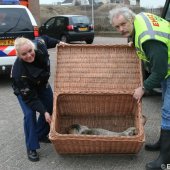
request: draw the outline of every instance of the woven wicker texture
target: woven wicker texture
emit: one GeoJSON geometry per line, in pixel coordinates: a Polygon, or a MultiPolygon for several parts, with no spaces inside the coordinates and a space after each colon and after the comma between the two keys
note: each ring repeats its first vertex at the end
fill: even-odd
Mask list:
{"type": "Polygon", "coordinates": [[[82,95],[67,95],[59,96],[58,99],[58,110],[60,114],[59,119],[60,124],[60,128],[59,132],[64,134],[66,131],[67,127],[68,127],[73,124],[77,124],[88,125],[88,127],[95,128],[103,128],[109,130],[118,132],[126,130],[127,128],[137,126],[137,124],[135,124],[135,115],[137,115],[138,111],[139,111],[136,102],[132,97],[131,95],[84,95],[80,94],[82,95]]]}
{"type": "Polygon", "coordinates": [[[134,49],[127,46],[115,45],[69,45],[64,48],[60,46],[58,47],[57,56],[57,60],[56,75],[54,93],[54,103],[53,114],[50,132],[50,138],[57,152],[63,154],[73,154],[77,153],[81,154],[108,153],[126,153],[130,154],[138,153],[143,145],[144,139],[141,111],[141,103],[137,103],[133,96],[132,96],[134,89],[142,84],[141,74],[141,63],[137,58],[134,49]],[[68,127],[73,124],[78,124],[85,125],[91,128],[101,128],[117,132],[123,131],[130,127],[136,127],[138,131],[137,135],[131,136],[111,137],[98,135],[78,135],[66,134],[68,127]]]}
{"type": "Polygon", "coordinates": [[[132,93],[135,88],[138,87],[141,82],[140,70],[141,70],[140,66],[140,62],[137,58],[134,49],[127,46],[117,45],[113,46],[109,45],[102,46],[104,45],[72,45],[64,47],[59,47],[57,55],[57,69],[56,80],[57,82],[55,88],[56,92],[62,91],[66,93],[83,92],[91,93],[92,92],[113,93],[117,92],[126,93],[132,93]]]}

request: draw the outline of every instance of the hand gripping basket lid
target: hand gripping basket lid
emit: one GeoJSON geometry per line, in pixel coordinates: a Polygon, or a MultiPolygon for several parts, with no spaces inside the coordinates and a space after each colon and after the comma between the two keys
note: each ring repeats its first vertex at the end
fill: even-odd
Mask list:
{"type": "Polygon", "coordinates": [[[133,97],[133,90],[142,84],[142,79],[141,62],[137,57],[134,49],[125,45],[79,45],[67,45],[64,47],[58,45],[57,52],[57,59],[55,79],[53,114],[49,137],[53,144],[56,151],[61,154],[102,154],[106,153],[119,154],[134,154],[139,152],[144,142],[144,131],[142,123],[141,104],[136,101],[133,97]],[[73,124],[78,124],[85,125],[91,128],[101,128],[117,132],[123,131],[130,127],[137,127],[137,134],[133,136],[120,136],[88,135],[79,135],[67,134],[66,129],[73,124]]]}

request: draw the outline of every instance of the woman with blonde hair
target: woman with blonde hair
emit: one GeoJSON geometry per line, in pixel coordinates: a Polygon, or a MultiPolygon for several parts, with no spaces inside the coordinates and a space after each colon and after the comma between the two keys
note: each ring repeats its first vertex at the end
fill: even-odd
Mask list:
{"type": "Polygon", "coordinates": [[[38,39],[36,45],[30,40],[24,37],[16,38],[14,45],[16,50],[17,58],[13,66],[11,74],[12,80],[12,85],[14,92],[18,99],[20,105],[24,114],[24,125],[25,139],[27,151],[28,159],[35,162],[39,160],[39,156],[36,150],[40,148],[39,142],[49,143],[48,135],[50,128],[49,124],[51,123],[51,117],[53,106],[53,93],[50,85],[48,81],[50,76],[50,65],[49,56],[46,45],[43,40],[38,39]]]}

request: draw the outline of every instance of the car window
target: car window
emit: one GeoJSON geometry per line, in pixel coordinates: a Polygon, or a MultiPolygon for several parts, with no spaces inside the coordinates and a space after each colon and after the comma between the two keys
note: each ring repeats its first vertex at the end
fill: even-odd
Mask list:
{"type": "Polygon", "coordinates": [[[166,20],[170,21],[170,5],[168,5],[167,11],[165,17],[166,20]]]}
{"type": "Polygon", "coordinates": [[[88,24],[90,23],[89,18],[86,16],[73,16],[72,19],[73,24],[83,23],[88,24]]]}
{"type": "Polygon", "coordinates": [[[65,19],[63,18],[57,18],[56,21],[55,26],[58,27],[62,27],[66,24],[64,24],[65,19]]]}
{"type": "Polygon", "coordinates": [[[50,19],[48,22],[47,20],[46,26],[47,30],[48,28],[52,28],[55,21],[55,18],[50,19]]]}
{"type": "Polygon", "coordinates": [[[21,9],[17,8],[18,9],[4,8],[6,9],[1,8],[0,11],[0,30],[1,34],[3,32],[11,32],[16,31],[14,32],[21,31],[32,31],[33,29],[30,19],[25,9],[21,9]]]}

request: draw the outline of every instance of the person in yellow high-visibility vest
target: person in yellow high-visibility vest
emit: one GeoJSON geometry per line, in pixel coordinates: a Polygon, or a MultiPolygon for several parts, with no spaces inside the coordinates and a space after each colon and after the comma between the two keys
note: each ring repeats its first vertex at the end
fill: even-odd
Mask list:
{"type": "Polygon", "coordinates": [[[144,13],[142,12],[136,15],[133,11],[126,7],[117,7],[119,8],[112,9],[109,13],[110,22],[115,29],[119,32],[125,37],[127,37],[133,41],[130,44],[134,46],[136,50],[138,56],[145,64],[150,71],[151,74],[149,76],[146,80],[144,80],[143,86],[137,87],[134,91],[133,97],[139,102],[146,91],[150,91],[154,88],[158,88],[161,83],[162,91],[162,95],[163,103],[161,111],[162,116],[161,127],[161,132],[159,140],[153,144],[146,144],[145,147],[146,150],[160,150],[159,157],[155,160],[146,164],[146,169],[150,170],[153,169],[160,169],[164,166],[165,168],[170,162],[170,26],[169,22],[165,20],[160,17],[150,13],[144,13]]]}

